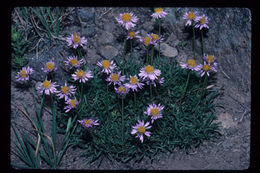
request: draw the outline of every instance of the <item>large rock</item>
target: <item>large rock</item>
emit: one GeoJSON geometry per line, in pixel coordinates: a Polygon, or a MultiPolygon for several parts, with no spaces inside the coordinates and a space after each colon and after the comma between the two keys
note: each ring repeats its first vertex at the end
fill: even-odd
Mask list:
{"type": "Polygon", "coordinates": [[[104,47],[101,47],[100,49],[100,53],[103,57],[107,58],[111,58],[112,57],[113,58],[117,56],[118,54],[118,50],[112,46],[108,45],[104,47]]]}
{"type": "MultiPolygon", "coordinates": [[[[176,48],[172,47],[165,43],[161,43],[160,46],[160,50],[162,54],[163,55],[167,57],[176,57],[178,54],[178,50],[176,48]]],[[[159,50],[159,46],[158,45],[154,48],[157,50],[159,50]]]]}
{"type": "Polygon", "coordinates": [[[101,45],[112,44],[113,43],[114,45],[115,39],[115,38],[112,33],[104,31],[99,38],[98,43],[101,45]]]}

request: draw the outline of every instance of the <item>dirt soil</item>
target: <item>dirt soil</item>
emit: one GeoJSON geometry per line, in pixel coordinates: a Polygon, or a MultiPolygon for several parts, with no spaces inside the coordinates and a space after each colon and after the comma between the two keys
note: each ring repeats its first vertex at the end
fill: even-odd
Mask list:
{"type": "MultiPolygon", "coordinates": [[[[219,66],[217,74],[217,81],[214,87],[220,89],[222,95],[217,98],[216,102],[220,101],[224,107],[217,107],[216,112],[218,117],[218,121],[222,123],[221,132],[222,136],[214,141],[206,141],[199,147],[194,149],[188,154],[178,149],[171,153],[158,155],[159,160],[152,163],[148,158],[144,158],[139,164],[132,161],[126,164],[116,162],[112,163],[105,158],[99,167],[94,163],[87,165],[85,163],[86,159],[80,156],[81,150],[75,147],[70,147],[67,151],[62,160],[59,169],[80,169],[123,170],[145,169],[150,170],[200,170],[204,169],[215,170],[239,170],[247,169],[250,164],[250,129],[251,107],[251,14],[249,9],[239,8],[220,8],[164,8],[171,14],[162,22],[164,41],[173,50],[177,50],[175,57],[178,61],[185,61],[188,57],[192,55],[191,39],[187,40],[188,34],[184,32],[184,21],[181,16],[187,11],[196,10],[209,16],[210,20],[209,24],[210,28],[205,39],[205,51],[215,55],[219,66]],[[187,46],[180,46],[186,41],[187,46]]],[[[89,8],[69,8],[67,11],[68,15],[59,35],[64,38],[75,31],[80,31],[88,40],[88,45],[84,48],[86,52],[86,60],[88,64],[94,64],[102,58],[121,55],[123,48],[123,40],[118,39],[124,30],[117,25],[115,18],[118,14],[127,11],[131,11],[140,18],[137,28],[143,37],[146,33],[155,32],[153,25],[156,21],[152,21],[150,16],[153,12],[151,8],[89,8]]],[[[33,84],[43,79],[40,68],[47,61],[50,56],[55,58],[55,60],[58,64],[63,61],[60,54],[66,56],[71,55],[66,50],[66,42],[54,42],[49,43],[48,39],[44,39],[39,42],[38,46],[30,50],[25,55],[30,58],[29,66],[37,70],[35,71],[33,84]]],[[[11,90],[11,119],[20,125],[32,132],[33,128],[28,120],[18,109],[25,103],[29,106],[33,116],[35,108],[33,102],[32,88],[22,89],[18,87],[15,81],[15,75],[12,71],[11,90]]],[[[48,110],[44,110],[43,119],[46,129],[50,130],[46,133],[51,133],[51,117],[48,110]]],[[[57,72],[57,82],[61,84],[64,78],[62,70],[57,72]]],[[[146,51],[139,46],[134,46],[134,52],[138,57],[137,52],[146,51]]],[[[16,157],[11,154],[11,162],[23,163],[16,157]]],[[[196,53],[200,56],[200,40],[197,38],[197,46],[196,53]]],[[[13,146],[15,136],[11,130],[11,145],[13,146]]],[[[60,148],[59,139],[63,136],[58,134],[58,149],[60,148]]],[[[35,40],[32,44],[36,45],[39,40],[35,40]]],[[[42,168],[48,168],[48,165],[42,165],[42,168]]],[[[17,19],[15,15],[12,18],[17,19]]],[[[27,29],[31,30],[29,25],[27,29]]]]}

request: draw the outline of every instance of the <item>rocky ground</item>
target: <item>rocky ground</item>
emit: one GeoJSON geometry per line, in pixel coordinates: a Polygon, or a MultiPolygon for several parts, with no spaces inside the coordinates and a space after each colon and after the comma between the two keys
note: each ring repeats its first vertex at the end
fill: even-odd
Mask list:
{"type": "MultiPolygon", "coordinates": [[[[162,21],[162,34],[164,38],[164,42],[162,48],[162,54],[167,58],[176,58],[177,61],[185,61],[188,57],[192,56],[192,41],[189,37],[189,33],[184,29],[185,21],[181,18],[185,11],[196,10],[201,13],[205,13],[210,19],[210,28],[205,39],[205,52],[215,55],[219,66],[215,88],[220,88],[222,95],[215,100],[223,103],[223,107],[217,107],[218,121],[222,123],[221,134],[223,135],[215,141],[205,141],[200,147],[195,149],[189,154],[184,153],[178,149],[171,153],[158,155],[159,161],[151,163],[149,159],[145,158],[139,163],[130,162],[126,164],[116,162],[112,163],[108,160],[104,159],[99,168],[96,163],[85,165],[86,159],[80,156],[80,149],[72,147],[68,149],[61,162],[60,169],[125,169],[130,170],[137,169],[160,170],[171,170],[214,169],[220,170],[228,169],[235,170],[248,169],[250,162],[250,128],[251,106],[251,14],[249,9],[239,8],[164,8],[170,14],[162,21]]],[[[154,10],[150,8],[71,8],[67,9],[68,16],[64,22],[61,30],[61,41],[57,42],[55,41],[51,42],[47,39],[35,40],[33,44],[37,45],[25,54],[30,58],[29,66],[35,69],[34,79],[33,83],[45,79],[40,69],[50,58],[54,58],[57,64],[62,64],[66,57],[72,54],[67,49],[66,42],[62,40],[73,32],[78,31],[88,39],[88,45],[84,47],[86,60],[89,65],[95,65],[97,61],[106,57],[111,58],[121,56],[123,51],[123,30],[116,22],[115,18],[119,13],[131,11],[140,18],[136,28],[144,36],[148,33],[152,32],[157,33],[155,22],[150,16],[154,10]]],[[[32,131],[32,127],[28,121],[17,108],[26,102],[33,114],[34,109],[32,88],[22,89],[17,87],[14,78],[15,74],[12,72],[11,91],[11,118],[19,125],[24,126],[32,131]]],[[[145,54],[145,48],[144,50],[136,40],[133,48],[134,56],[140,57],[145,54]]],[[[48,110],[44,110],[43,120],[46,125],[46,129],[51,129],[51,121],[48,110]]],[[[64,80],[63,73],[60,67],[57,73],[56,78],[58,83],[62,84],[64,80]]],[[[195,53],[199,56],[201,53],[200,40],[196,39],[197,48],[195,53]]],[[[20,162],[15,156],[11,155],[11,160],[15,162],[20,162]]],[[[11,146],[13,142],[14,135],[11,131],[11,146]]]]}

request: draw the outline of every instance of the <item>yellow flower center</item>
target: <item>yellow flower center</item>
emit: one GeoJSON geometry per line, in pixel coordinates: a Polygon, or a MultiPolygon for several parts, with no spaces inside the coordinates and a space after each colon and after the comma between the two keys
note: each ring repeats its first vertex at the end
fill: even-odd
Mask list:
{"type": "Polygon", "coordinates": [[[135,32],[134,31],[130,31],[129,33],[128,31],[128,36],[132,38],[136,37],[135,36],[135,32]]]}
{"type": "Polygon", "coordinates": [[[151,111],[152,116],[157,116],[159,113],[159,109],[157,108],[152,108],[151,111]]]}
{"type": "Polygon", "coordinates": [[[76,101],[78,100],[75,99],[71,99],[69,103],[74,109],[76,106],[76,101]]]}
{"type": "Polygon", "coordinates": [[[125,22],[129,22],[131,19],[131,15],[128,13],[124,13],[122,16],[122,20],[125,22]]]}
{"type": "Polygon", "coordinates": [[[195,60],[193,59],[189,59],[187,62],[188,66],[191,67],[195,67],[195,60]]]}
{"type": "Polygon", "coordinates": [[[200,20],[200,24],[204,24],[205,22],[205,17],[202,17],[200,20]]]}
{"type": "Polygon", "coordinates": [[[117,74],[113,73],[111,76],[112,81],[116,82],[116,80],[117,82],[119,78],[117,74]]]}
{"type": "Polygon", "coordinates": [[[154,9],[155,13],[160,13],[164,10],[161,8],[156,8],[154,9]]]}
{"type": "Polygon", "coordinates": [[[92,123],[91,119],[86,119],[88,120],[84,120],[84,124],[85,126],[91,124],[92,123]]]}
{"type": "Polygon", "coordinates": [[[208,55],[207,57],[207,61],[210,63],[214,61],[214,56],[212,55],[208,55]]]}
{"type": "Polygon", "coordinates": [[[63,86],[61,89],[61,91],[65,94],[67,94],[69,92],[70,88],[66,86],[63,86]]]}
{"type": "Polygon", "coordinates": [[[47,89],[51,87],[51,82],[47,80],[45,80],[42,84],[45,89],[47,89]]]}
{"type": "Polygon", "coordinates": [[[188,17],[191,21],[192,20],[195,18],[195,14],[193,12],[189,12],[188,17]]]}
{"type": "Polygon", "coordinates": [[[149,46],[151,39],[150,37],[146,37],[145,36],[144,41],[145,46],[149,46]]]}
{"type": "Polygon", "coordinates": [[[211,68],[211,66],[207,64],[203,66],[203,70],[205,71],[209,71],[211,68]]]}
{"type": "Polygon", "coordinates": [[[74,44],[76,44],[80,43],[80,38],[79,34],[75,33],[73,33],[73,40],[74,44]]]}
{"type": "Polygon", "coordinates": [[[145,69],[146,73],[150,74],[154,72],[154,67],[150,65],[146,66],[145,69]]]}
{"type": "Polygon", "coordinates": [[[73,66],[76,66],[78,64],[78,60],[76,59],[71,59],[69,63],[73,66]]]}
{"type": "Polygon", "coordinates": [[[145,133],[146,130],[144,126],[140,126],[137,130],[138,132],[142,134],[145,133]]]}
{"type": "Polygon", "coordinates": [[[46,65],[46,69],[48,69],[50,71],[54,69],[54,64],[52,62],[48,62],[46,65]]]}
{"type": "Polygon", "coordinates": [[[103,60],[102,64],[104,68],[109,68],[110,66],[110,62],[107,60],[103,60]]]}
{"type": "Polygon", "coordinates": [[[158,40],[159,38],[160,37],[156,34],[151,34],[152,38],[152,41],[158,40]]]}
{"type": "Polygon", "coordinates": [[[126,88],[122,86],[121,85],[118,89],[118,92],[121,92],[126,93],[126,88]]]}
{"type": "Polygon", "coordinates": [[[85,76],[85,72],[82,70],[78,70],[76,75],[80,78],[84,78],[85,76]]]}
{"type": "Polygon", "coordinates": [[[19,74],[20,76],[24,78],[27,77],[27,74],[25,70],[21,70],[19,74]]]}
{"type": "Polygon", "coordinates": [[[130,83],[133,85],[137,84],[138,80],[137,77],[134,76],[130,78],[130,83]]]}

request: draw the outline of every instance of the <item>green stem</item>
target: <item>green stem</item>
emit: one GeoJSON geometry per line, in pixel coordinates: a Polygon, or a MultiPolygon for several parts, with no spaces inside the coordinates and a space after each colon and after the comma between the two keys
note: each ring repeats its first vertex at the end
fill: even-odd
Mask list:
{"type": "Polygon", "coordinates": [[[151,62],[151,66],[153,64],[153,60],[154,52],[154,46],[152,49],[151,62]]]}
{"type": "Polygon", "coordinates": [[[148,64],[149,56],[149,48],[147,46],[147,53],[146,60],[146,64],[148,64]]]}
{"type": "Polygon", "coordinates": [[[152,85],[150,80],[150,99],[152,102],[152,85]]]}
{"type": "Polygon", "coordinates": [[[54,150],[53,152],[55,153],[53,153],[54,157],[54,166],[56,169],[56,104],[55,97],[53,100],[53,95],[51,95],[51,97],[53,105],[52,114],[53,112],[53,120],[52,124],[53,122],[52,126],[53,124],[52,129],[52,138],[54,150]]]}
{"type": "Polygon", "coordinates": [[[80,93],[81,91],[80,95],[81,94],[80,98],[82,99],[83,95],[83,81],[81,84],[81,90],[80,93]]]}
{"type": "MultiPolygon", "coordinates": [[[[158,19],[159,31],[159,38],[161,34],[161,23],[160,19],[158,19]]],[[[159,66],[160,68],[160,41],[159,43],[159,52],[158,56],[159,66]]]]}
{"type": "Polygon", "coordinates": [[[136,92],[134,92],[134,104],[135,114],[136,112],[136,92]]]}
{"type": "Polygon", "coordinates": [[[183,94],[180,100],[182,100],[184,97],[186,93],[189,82],[190,78],[190,75],[191,71],[189,71],[188,75],[185,86],[183,94]]]}
{"type": "Polygon", "coordinates": [[[124,76],[125,72],[125,59],[126,49],[126,45],[127,39],[125,39],[124,42],[123,57],[123,73],[122,73],[124,76]]]}
{"type": "Polygon", "coordinates": [[[79,47],[78,46],[77,50],[79,58],[83,57],[82,56],[82,54],[79,47]]]}
{"type": "Polygon", "coordinates": [[[203,31],[201,29],[201,35],[202,49],[202,58],[204,54],[204,42],[203,31]]]}
{"type": "Polygon", "coordinates": [[[122,96],[121,99],[121,117],[122,115],[121,120],[121,131],[122,145],[124,142],[124,101],[122,96]]]}
{"type": "Polygon", "coordinates": [[[194,22],[192,22],[192,26],[193,36],[193,54],[195,60],[195,49],[196,45],[195,40],[195,33],[194,22]]]}

